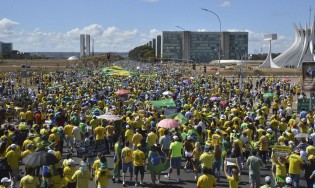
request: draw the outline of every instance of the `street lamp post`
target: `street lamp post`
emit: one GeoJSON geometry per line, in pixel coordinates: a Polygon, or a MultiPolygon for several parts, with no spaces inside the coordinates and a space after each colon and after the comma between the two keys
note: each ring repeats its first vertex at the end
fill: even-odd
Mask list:
{"type": "Polygon", "coordinates": [[[212,13],[213,14],[218,18],[220,26],[220,33],[219,48],[219,55],[218,64],[219,62],[218,72],[220,75],[220,66],[221,52],[221,21],[219,16],[214,12],[210,10],[203,8],[201,8],[201,10],[212,13]]]}

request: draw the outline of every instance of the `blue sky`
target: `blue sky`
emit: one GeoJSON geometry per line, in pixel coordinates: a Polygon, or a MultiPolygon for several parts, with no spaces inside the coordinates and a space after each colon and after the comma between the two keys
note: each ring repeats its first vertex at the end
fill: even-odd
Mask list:
{"type": "MultiPolygon", "coordinates": [[[[222,31],[249,31],[249,53],[260,52],[267,52],[268,43],[263,40],[264,34],[278,33],[278,40],[273,42],[273,52],[281,52],[288,48],[294,41],[294,32],[292,28],[293,23],[300,23],[304,27],[309,20],[311,5],[315,10],[315,0],[309,0],[185,0],[61,0],[0,0],[0,41],[13,43],[14,49],[24,52],[52,51],[79,52],[79,37],[80,33],[89,34],[95,41],[95,51],[100,52],[111,51],[126,52],[137,46],[145,43],[155,37],[163,31],[175,31],[180,30],[176,26],[192,31],[219,31],[219,22],[215,15],[201,10],[201,8],[206,8],[215,12],[220,17],[222,24],[222,31]]],[[[313,9],[311,19],[313,23],[315,11],[313,9]]]]}

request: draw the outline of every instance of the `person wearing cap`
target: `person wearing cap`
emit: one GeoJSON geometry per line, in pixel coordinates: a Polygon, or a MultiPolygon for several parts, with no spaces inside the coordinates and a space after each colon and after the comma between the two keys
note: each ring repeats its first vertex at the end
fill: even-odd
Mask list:
{"type": "Polygon", "coordinates": [[[20,188],[36,188],[40,186],[40,182],[38,177],[34,176],[33,175],[34,169],[32,168],[27,168],[26,170],[25,168],[26,174],[20,181],[20,188]]]}
{"type": "Polygon", "coordinates": [[[288,172],[290,176],[291,177],[293,182],[293,186],[297,188],[299,187],[299,182],[301,170],[301,166],[304,164],[302,159],[300,155],[300,151],[297,149],[295,149],[293,153],[287,157],[287,159],[289,162],[289,170],[288,172]]]}
{"type": "Polygon", "coordinates": [[[96,174],[95,179],[96,177],[96,182],[97,188],[107,188],[109,184],[109,180],[111,176],[110,172],[106,165],[102,163],[101,164],[96,174]]]}
{"type": "Polygon", "coordinates": [[[209,174],[213,174],[213,165],[214,157],[213,153],[210,152],[210,147],[214,147],[210,145],[211,146],[206,146],[204,147],[204,151],[201,155],[199,159],[202,168],[206,168],[207,169],[207,173],[209,174]]]}
{"type": "Polygon", "coordinates": [[[133,167],[132,160],[133,162],[132,153],[132,149],[129,147],[130,145],[129,141],[126,141],[125,146],[122,150],[121,154],[122,162],[122,166],[123,172],[122,176],[123,182],[123,186],[125,186],[125,174],[126,174],[128,169],[129,169],[130,177],[130,182],[132,181],[133,173],[133,167]]]}
{"type": "Polygon", "coordinates": [[[141,176],[140,182],[140,186],[141,185],[143,184],[144,174],[145,156],[145,155],[143,151],[141,151],[142,146],[139,142],[139,144],[137,144],[137,148],[136,150],[132,152],[133,163],[134,167],[135,181],[135,186],[138,186],[138,177],[139,171],[141,176]]]}
{"type": "Polygon", "coordinates": [[[220,134],[221,134],[221,130],[217,128],[215,131],[215,132],[212,136],[211,138],[213,146],[214,145],[221,145],[222,141],[222,138],[220,134]]]}
{"type": "Polygon", "coordinates": [[[125,137],[125,142],[129,141],[127,142],[132,143],[132,139],[134,134],[134,130],[129,126],[131,125],[126,125],[126,130],[124,135],[125,137]]]}
{"type": "Polygon", "coordinates": [[[1,183],[0,188],[7,188],[11,187],[11,179],[7,178],[9,177],[3,177],[5,178],[1,178],[1,183]]]}
{"type": "Polygon", "coordinates": [[[68,159],[66,165],[64,166],[63,173],[67,182],[67,188],[74,188],[76,187],[76,183],[73,179],[72,181],[72,176],[73,176],[76,170],[75,169],[75,164],[73,160],[72,159],[68,159]]]}
{"type": "Polygon", "coordinates": [[[181,181],[180,177],[181,161],[182,152],[183,146],[182,142],[179,142],[179,139],[177,135],[173,136],[173,140],[174,140],[170,145],[170,166],[169,173],[166,175],[165,176],[166,179],[170,179],[170,174],[171,174],[173,169],[176,169],[177,171],[177,181],[179,182],[181,181]]]}
{"type": "Polygon", "coordinates": [[[76,188],[85,188],[89,187],[89,181],[92,181],[93,179],[93,177],[88,169],[88,168],[87,164],[83,161],[81,161],[79,170],[76,171],[71,178],[72,181],[76,181],[76,188]]]}
{"type": "Polygon", "coordinates": [[[19,162],[21,157],[21,153],[20,152],[17,148],[17,145],[15,144],[11,144],[9,148],[11,149],[6,153],[5,157],[7,158],[8,163],[11,168],[12,172],[11,176],[13,183],[13,188],[17,180],[17,178],[19,174],[19,162]]]}
{"type": "Polygon", "coordinates": [[[247,160],[246,163],[249,168],[249,178],[250,188],[255,188],[260,186],[260,167],[264,165],[263,164],[262,160],[258,157],[256,156],[258,151],[254,150],[253,149],[252,154],[247,160]]]}
{"type": "Polygon", "coordinates": [[[274,186],[271,186],[272,180],[271,182],[271,177],[270,176],[266,176],[265,179],[265,185],[264,185],[259,188],[274,188],[274,186]]]}

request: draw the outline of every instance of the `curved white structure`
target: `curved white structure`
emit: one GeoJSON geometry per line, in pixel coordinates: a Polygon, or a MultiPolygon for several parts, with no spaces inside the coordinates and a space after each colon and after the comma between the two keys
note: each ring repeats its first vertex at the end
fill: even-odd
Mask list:
{"type": "Polygon", "coordinates": [[[269,40],[269,50],[266,60],[258,67],[261,68],[281,68],[273,62],[271,50],[271,41],[273,40],[269,40]]]}
{"type": "MultiPolygon", "coordinates": [[[[315,61],[314,49],[315,49],[314,43],[315,41],[315,18],[312,26],[310,26],[306,25],[304,29],[300,24],[299,28],[295,23],[293,27],[295,31],[295,40],[291,47],[285,51],[273,60],[274,64],[279,67],[293,66],[294,67],[300,67],[302,66],[302,62],[307,61],[315,61]]],[[[272,67],[270,66],[270,68],[274,68],[272,67]]]]}
{"type": "Polygon", "coordinates": [[[69,61],[74,61],[79,60],[79,58],[75,56],[72,56],[67,59],[69,61]]]}

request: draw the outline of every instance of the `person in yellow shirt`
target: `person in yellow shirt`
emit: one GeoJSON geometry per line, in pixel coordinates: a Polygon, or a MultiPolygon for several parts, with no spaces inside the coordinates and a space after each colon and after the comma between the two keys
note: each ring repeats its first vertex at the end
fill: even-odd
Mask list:
{"type": "Polygon", "coordinates": [[[112,151],[114,147],[113,139],[115,128],[113,125],[109,124],[105,126],[105,130],[107,141],[108,139],[109,147],[112,151]]]}
{"type": "Polygon", "coordinates": [[[214,176],[208,173],[208,169],[207,168],[203,168],[203,175],[198,178],[197,184],[197,188],[212,188],[216,186],[217,184],[216,180],[214,176]]]}
{"type": "Polygon", "coordinates": [[[26,177],[25,175],[20,181],[20,188],[35,188],[40,186],[40,183],[38,177],[32,175],[34,171],[34,169],[32,168],[27,168],[29,169],[25,169],[26,173],[26,177]]]}
{"type": "Polygon", "coordinates": [[[295,187],[299,187],[299,179],[301,171],[301,167],[304,163],[300,155],[300,151],[296,149],[295,151],[294,149],[294,153],[293,153],[287,157],[287,159],[289,162],[289,170],[288,172],[293,181],[293,186],[295,187]]]}
{"type": "Polygon", "coordinates": [[[67,186],[67,181],[64,176],[63,174],[63,170],[62,168],[58,168],[57,171],[57,175],[51,177],[51,185],[55,188],[62,188],[67,186]]]}
{"type": "Polygon", "coordinates": [[[216,129],[215,133],[213,134],[211,138],[212,142],[212,143],[214,146],[217,145],[221,145],[222,141],[222,136],[221,138],[220,131],[221,133],[220,129],[216,129]]]}
{"type": "Polygon", "coordinates": [[[236,166],[237,168],[238,169],[232,168],[232,176],[229,175],[227,171],[227,161],[225,161],[224,166],[224,171],[225,175],[227,178],[229,182],[229,188],[238,188],[238,183],[240,182],[240,178],[241,174],[238,168],[238,166],[236,166]]]}
{"type": "Polygon", "coordinates": [[[141,176],[140,182],[140,186],[141,185],[143,184],[144,172],[145,155],[141,150],[142,145],[141,144],[137,144],[137,149],[134,151],[133,151],[132,155],[134,167],[135,179],[135,186],[138,186],[138,177],[139,171],[141,176]]]}
{"type": "Polygon", "coordinates": [[[72,181],[72,176],[73,176],[76,170],[75,169],[75,164],[73,160],[68,158],[67,163],[63,170],[63,173],[65,177],[65,179],[67,183],[67,187],[72,188],[76,187],[76,183],[73,179],[72,181]]]}
{"type": "Polygon", "coordinates": [[[258,143],[259,147],[259,154],[262,159],[262,160],[265,166],[266,163],[267,155],[269,147],[269,142],[270,144],[269,138],[270,137],[266,136],[266,131],[264,131],[263,130],[262,135],[259,139],[258,143]]]}
{"type": "MultiPolygon", "coordinates": [[[[208,169],[207,173],[212,173],[213,166],[214,156],[213,154],[208,151],[210,150],[208,146],[207,145],[204,149],[204,151],[201,155],[199,159],[199,160],[201,163],[202,168],[208,169]]],[[[212,147],[211,145],[210,147],[212,147]]]]}
{"type": "Polygon", "coordinates": [[[16,182],[17,182],[17,178],[19,174],[19,161],[21,157],[20,153],[21,152],[17,150],[17,145],[15,144],[11,144],[9,148],[11,149],[6,153],[5,157],[7,158],[8,163],[11,168],[12,172],[11,175],[13,182],[13,188],[16,182]]]}
{"type": "Polygon", "coordinates": [[[129,141],[127,142],[132,143],[132,139],[134,134],[134,130],[132,129],[131,129],[130,125],[126,125],[126,129],[127,129],[125,132],[125,142],[129,141]]]}
{"type": "Polygon", "coordinates": [[[85,188],[89,187],[89,181],[92,181],[93,179],[93,178],[89,170],[88,169],[87,164],[85,162],[81,161],[80,165],[80,169],[75,172],[71,179],[72,181],[76,181],[76,188],[85,188]]]}
{"type": "Polygon", "coordinates": [[[132,139],[133,147],[134,151],[136,149],[138,144],[140,144],[143,138],[143,137],[140,133],[140,129],[136,129],[136,134],[134,134],[132,139]]]}
{"type": "Polygon", "coordinates": [[[110,172],[106,165],[102,164],[101,163],[100,167],[97,172],[95,177],[96,179],[96,184],[98,188],[104,188],[108,187],[109,183],[109,179],[111,176],[110,172]]]}
{"type": "Polygon", "coordinates": [[[94,134],[96,135],[96,140],[104,140],[105,138],[105,134],[106,130],[103,126],[99,124],[98,127],[97,126],[94,130],[94,134]]]}
{"type": "Polygon", "coordinates": [[[66,147],[69,148],[70,146],[70,151],[72,151],[74,146],[73,142],[74,142],[73,138],[73,134],[72,131],[74,127],[72,124],[66,124],[65,128],[64,126],[65,137],[66,147]]]}
{"type": "Polygon", "coordinates": [[[158,137],[156,133],[155,132],[155,128],[151,128],[151,130],[149,134],[148,133],[146,141],[147,143],[147,151],[149,151],[152,146],[157,143],[158,139],[158,137]]]}
{"type": "Polygon", "coordinates": [[[132,153],[133,153],[130,147],[129,148],[130,144],[129,141],[126,141],[125,146],[122,150],[121,154],[122,162],[122,166],[123,172],[122,176],[123,182],[123,187],[125,184],[125,174],[126,174],[128,169],[129,169],[130,177],[130,182],[132,181],[133,173],[133,167],[132,160],[133,162],[132,153]]]}
{"type": "Polygon", "coordinates": [[[273,177],[275,178],[275,182],[277,187],[281,187],[284,186],[286,176],[287,176],[286,164],[286,160],[284,156],[276,157],[276,155],[273,155],[272,162],[274,163],[275,167],[275,174],[273,171],[273,177]]]}

